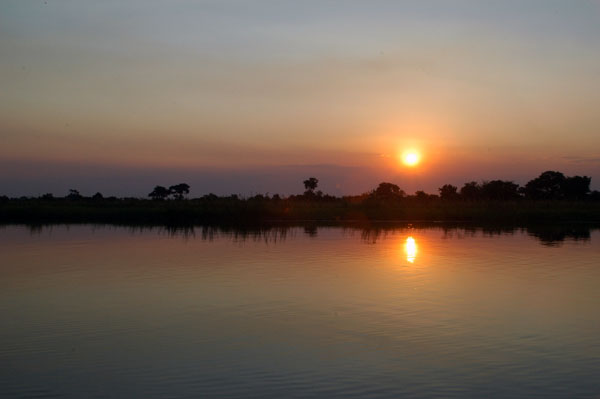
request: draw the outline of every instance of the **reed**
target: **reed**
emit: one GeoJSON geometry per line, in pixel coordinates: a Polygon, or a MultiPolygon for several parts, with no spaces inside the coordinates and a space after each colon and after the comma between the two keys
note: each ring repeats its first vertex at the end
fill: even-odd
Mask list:
{"type": "Polygon", "coordinates": [[[366,221],[451,221],[520,223],[539,222],[600,222],[600,201],[538,201],[525,199],[510,201],[468,201],[420,200],[413,198],[393,200],[356,199],[356,197],[340,198],[331,197],[326,200],[312,200],[299,197],[276,199],[266,197],[243,199],[228,197],[217,197],[183,200],[168,200],[160,201],[130,198],[120,199],[85,199],[71,200],[63,198],[48,199],[11,199],[0,202],[0,223],[84,223],[193,224],[216,223],[261,223],[275,221],[357,222],[366,221]]]}

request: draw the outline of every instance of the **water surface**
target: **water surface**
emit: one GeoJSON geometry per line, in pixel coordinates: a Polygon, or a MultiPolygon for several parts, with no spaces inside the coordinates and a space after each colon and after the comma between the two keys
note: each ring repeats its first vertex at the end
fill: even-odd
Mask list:
{"type": "Polygon", "coordinates": [[[82,225],[32,229],[22,226],[0,227],[0,397],[99,397],[122,398],[277,397],[378,398],[479,397],[594,397],[600,395],[600,238],[599,230],[429,228],[284,228],[255,231],[200,228],[180,231],[82,225]]]}

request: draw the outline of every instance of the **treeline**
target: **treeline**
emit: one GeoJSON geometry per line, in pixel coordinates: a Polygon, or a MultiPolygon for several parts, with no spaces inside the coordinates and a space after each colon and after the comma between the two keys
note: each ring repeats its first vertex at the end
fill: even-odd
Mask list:
{"type": "Polygon", "coordinates": [[[446,200],[489,201],[501,201],[527,199],[532,200],[600,200],[600,192],[590,190],[591,177],[585,176],[577,176],[567,177],[563,173],[554,171],[546,171],[536,178],[530,181],[524,186],[520,186],[512,181],[497,180],[478,182],[473,181],[465,183],[460,189],[456,186],[447,183],[438,189],[439,194],[428,194],[423,191],[418,191],[412,196],[407,195],[397,185],[390,183],[380,183],[378,187],[366,196],[370,198],[383,199],[400,198],[413,198],[423,200],[441,199],[446,200]]]}
{"type": "Polygon", "coordinates": [[[188,199],[190,185],[183,183],[168,186],[157,186],[144,198],[127,198],[105,197],[99,192],[88,198],[73,189],[64,197],[55,197],[51,194],[11,199],[5,196],[0,197],[0,223],[103,223],[148,224],[264,223],[274,221],[361,222],[380,221],[466,221],[500,223],[560,222],[600,222],[600,193],[590,190],[591,177],[583,176],[566,177],[560,172],[546,171],[522,187],[511,181],[497,180],[465,183],[461,188],[448,184],[441,186],[438,194],[428,194],[420,190],[409,196],[396,184],[383,182],[371,191],[360,195],[337,197],[318,191],[318,178],[312,177],[304,181],[304,193],[287,196],[259,194],[244,198],[237,195],[221,196],[210,194],[188,199]]]}
{"type": "Polygon", "coordinates": [[[577,176],[567,177],[560,172],[552,171],[546,171],[522,187],[511,181],[494,180],[481,183],[473,182],[465,183],[459,191],[457,187],[446,184],[439,189],[441,199],[461,198],[467,200],[513,200],[521,198],[536,200],[569,200],[600,199],[598,191],[590,192],[591,177],[585,176],[577,176]]]}
{"type": "MultiPolygon", "coordinates": [[[[244,198],[238,195],[220,196],[210,193],[193,200],[207,200],[226,199],[238,201],[243,200],[300,200],[325,201],[346,200],[354,202],[361,201],[369,202],[408,199],[428,201],[433,200],[495,201],[534,200],[569,200],[573,201],[590,200],[600,200],[600,191],[590,189],[591,177],[585,176],[565,176],[562,172],[552,171],[545,171],[522,187],[513,181],[495,180],[479,182],[473,181],[467,182],[460,188],[451,184],[446,184],[440,187],[437,194],[429,194],[423,191],[416,191],[413,195],[409,195],[396,184],[385,182],[380,183],[375,189],[363,194],[338,197],[326,194],[317,189],[319,180],[313,176],[303,182],[305,190],[303,194],[284,197],[279,195],[259,194],[244,198]]],[[[190,191],[190,186],[186,183],[180,183],[167,187],[158,185],[146,196],[154,201],[174,200],[185,200],[190,191]]],[[[67,195],[63,197],[55,197],[51,192],[37,197],[27,197],[13,198],[13,200],[30,200],[34,199],[49,200],[65,199],[70,201],[83,200],[107,200],[111,201],[126,200],[141,200],[133,196],[128,198],[105,197],[99,192],[89,197],[82,196],[78,190],[70,189],[67,195]]],[[[0,199],[0,203],[11,200],[8,196],[2,195],[0,199]]]]}

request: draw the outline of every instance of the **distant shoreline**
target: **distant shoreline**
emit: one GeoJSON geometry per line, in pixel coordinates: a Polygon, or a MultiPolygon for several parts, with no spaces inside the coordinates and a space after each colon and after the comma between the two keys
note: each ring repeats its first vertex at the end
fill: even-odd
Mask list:
{"type": "Polygon", "coordinates": [[[361,200],[330,197],[326,199],[308,199],[301,196],[281,199],[265,197],[242,199],[235,197],[216,197],[174,200],[117,199],[113,198],[93,199],[89,198],[71,199],[64,198],[44,199],[11,199],[0,202],[0,223],[24,223],[28,224],[61,223],[86,223],[180,225],[278,223],[315,223],[319,224],[336,223],[420,223],[439,222],[462,223],[504,223],[513,224],[536,223],[600,223],[600,201],[539,200],[477,201],[405,198],[385,200],[361,200]]]}

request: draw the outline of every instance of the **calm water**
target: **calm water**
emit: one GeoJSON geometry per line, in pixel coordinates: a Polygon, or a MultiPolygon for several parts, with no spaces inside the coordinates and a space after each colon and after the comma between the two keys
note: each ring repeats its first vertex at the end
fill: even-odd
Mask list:
{"type": "Polygon", "coordinates": [[[177,232],[160,229],[144,230],[118,227],[62,226],[33,230],[20,226],[0,227],[0,397],[223,398],[311,397],[338,398],[505,397],[600,397],[600,230],[487,230],[424,228],[371,229],[315,228],[274,229],[260,233],[199,229],[177,232]]]}

